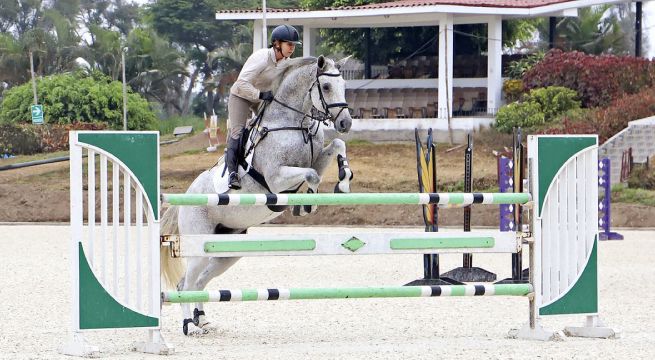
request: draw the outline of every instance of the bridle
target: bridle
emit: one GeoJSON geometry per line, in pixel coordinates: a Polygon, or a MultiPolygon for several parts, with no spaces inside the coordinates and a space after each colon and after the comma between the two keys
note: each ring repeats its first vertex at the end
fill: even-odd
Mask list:
{"type": "MultiPolygon", "coordinates": [[[[307,114],[282,102],[275,98],[272,100],[284,107],[303,115],[303,119],[308,118],[318,121],[327,126],[327,121],[334,121],[344,110],[348,108],[348,104],[344,102],[340,102],[328,104],[323,93],[320,81],[320,76],[336,77],[340,77],[341,73],[333,73],[321,72],[317,68],[317,72],[315,80],[312,84],[308,91],[308,95],[311,101],[311,93],[315,86],[318,89],[319,99],[321,103],[322,109],[318,109],[312,105],[312,110],[311,114],[307,114]],[[332,108],[341,108],[335,117],[329,110],[332,108]]],[[[257,119],[257,121],[263,112],[263,108],[257,119]]]]}
{"type": "MultiPolygon", "coordinates": [[[[252,166],[248,166],[245,160],[249,155],[266,136],[271,132],[284,131],[301,131],[303,138],[304,144],[310,144],[310,163],[313,164],[314,154],[313,138],[316,136],[320,128],[320,124],[327,126],[328,121],[334,122],[349,105],[344,102],[332,103],[328,104],[323,93],[320,81],[320,76],[337,77],[342,75],[339,73],[332,73],[322,72],[317,68],[315,80],[307,92],[312,102],[312,107],[310,115],[304,112],[274,98],[266,102],[261,106],[257,116],[251,123],[250,129],[246,133],[250,141],[250,146],[244,152],[242,158],[242,165],[254,179],[270,192],[269,188],[263,175],[252,166]],[[275,102],[286,108],[303,115],[302,119],[299,126],[290,126],[271,128],[260,126],[261,121],[265,111],[270,102],[275,102]],[[311,94],[314,87],[317,87],[322,109],[317,109],[313,104],[311,94]],[[315,120],[307,126],[302,126],[306,117],[315,120]],[[340,108],[336,116],[333,116],[329,109],[340,108]]],[[[296,192],[298,188],[289,191],[296,192]]]]}
{"type": "MultiPolygon", "coordinates": [[[[336,77],[340,77],[342,75],[339,73],[333,73],[321,72],[317,69],[316,79],[310,88],[308,92],[311,100],[311,92],[314,87],[317,87],[320,99],[323,109],[322,111],[318,110],[318,114],[324,119],[318,120],[324,122],[328,119],[334,122],[335,119],[338,118],[343,111],[348,108],[348,104],[344,102],[342,103],[334,103],[328,104],[325,99],[320,82],[320,76],[336,77]],[[330,111],[331,108],[340,108],[340,109],[336,116],[332,116],[332,114],[330,111]]],[[[315,119],[314,117],[311,118],[315,119]]]]}
{"type": "MultiPolygon", "coordinates": [[[[311,93],[315,86],[317,88],[322,109],[319,109],[312,105],[311,113],[308,114],[285,103],[275,98],[269,101],[265,102],[252,124],[253,131],[250,135],[251,145],[244,154],[244,158],[248,156],[265,136],[272,132],[289,130],[302,132],[305,145],[312,141],[313,137],[317,134],[321,123],[327,127],[329,121],[334,122],[349,105],[344,102],[337,102],[328,104],[323,93],[320,81],[320,76],[336,77],[340,77],[341,73],[332,73],[322,72],[317,68],[315,80],[307,92],[311,102],[311,93]],[[303,115],[300,126],[288,126],[275,128],[271,128],[259,126],[266,108],[271,102],[275,102],[286,108],[303,115]],[[320,123],[315,128],[313,123],[306,127],[301,126],[307,117],[320,123]],[[330,110],[333,108],[341,108],[335,117],[330,110]]],[[[310,146],[311,154],[311,159],[313,159],[313,145],[310,146]]]]}

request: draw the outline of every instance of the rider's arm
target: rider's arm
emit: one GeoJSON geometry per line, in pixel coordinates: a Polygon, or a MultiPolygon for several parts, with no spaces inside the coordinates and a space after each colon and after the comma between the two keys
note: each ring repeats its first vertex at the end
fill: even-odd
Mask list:
{"type": "Polygon", "coordinates": [[[247,60],[231,90],[231,92],[240,97],[254,102],[259,100],[259,96],[260,92],[253,84],[255,80],[268,67],[269,49],[261,49],[252,54],[247,60]]]}

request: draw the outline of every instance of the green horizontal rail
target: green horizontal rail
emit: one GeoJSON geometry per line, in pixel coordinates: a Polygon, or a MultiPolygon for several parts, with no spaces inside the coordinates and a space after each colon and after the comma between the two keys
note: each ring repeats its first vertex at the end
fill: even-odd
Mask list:
{"type": "Polygon", "coordinates": [[[390,248],[394,250],[432,249],[472,248],[490,248],[494,247],[495,243],[494,237],[454,237],[450,238],[441,238],[437,239],[421,238],[395,238],[390,240],[390,248]]]}
{"type": "Polygon", "coordinates": [[[299,251],[314,250],[316,247],[316,241],[311,239],[301,240],[285,240],[263,241],[252,240],[242,241],[229,241],[207,242],[204,245],[204,249],[206,253],[223,252],[239,252],[292,251],[299,251]]]}

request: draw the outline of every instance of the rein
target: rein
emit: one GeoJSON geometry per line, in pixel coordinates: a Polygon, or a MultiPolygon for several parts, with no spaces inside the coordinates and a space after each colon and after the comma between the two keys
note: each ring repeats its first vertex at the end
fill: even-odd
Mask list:
{"type": "Polygon", "coordinates": [[[313,137],[317,134],[321,124],[327,126],[329,120],[334,121],[340,115],[343,110],[348,108],[348,103],[335,103],[327,104],[319,81],[321,76],[338,77],[342,75],[339,73],[322,73],[317,70],[316,78],[308,92],[311,101],[311,92],[314,87],[317,87],[320,100],[323,108],[321,111],[312,105],[312,114],[308,114],[274,98],[270,101],[266,101],[252,124],[252,129],[258,130],[250,135],[251,145],[244,154],[243,158],[245,159],[269,133],[279,131],[301,131],[303,135],[303,140],[305,144],[310,143],[310,164],[313,164],[314,155],[313,146],[313,137]],[[301,123],[307,118],[314,120],[308,127],[296,126],[290,126],[274,128],[261,127],[259,126],[266,108],[272,100],[286,108],[303,115],[301,123]],[[341,109],[335,117],[331,114],[330,109],[337,107],[341,109]],[[311,133],[315,123],[317,128],[311,133]]]}

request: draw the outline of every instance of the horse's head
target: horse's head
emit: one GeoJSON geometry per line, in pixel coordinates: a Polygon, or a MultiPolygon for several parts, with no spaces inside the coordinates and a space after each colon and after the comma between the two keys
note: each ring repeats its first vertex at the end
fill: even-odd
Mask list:
{"type": "Polygon", "coordinates": [[[312,87],[310,91],[311,100],[314,107],[325,114],[329,120],[333,122],[335,130],[340,133],[345,133],[349,131],[352,124],[352,120],[345,97],[346,84],[340,73],[339,68],[348,58],[344,59],[336,63],[332,60],[319,55],[317,59],[316,85],[312,87]]]}

